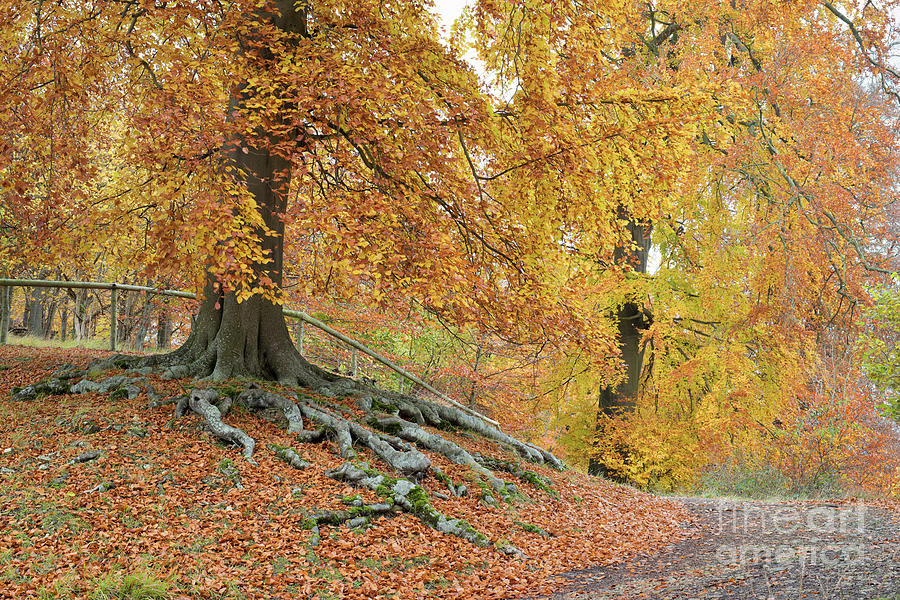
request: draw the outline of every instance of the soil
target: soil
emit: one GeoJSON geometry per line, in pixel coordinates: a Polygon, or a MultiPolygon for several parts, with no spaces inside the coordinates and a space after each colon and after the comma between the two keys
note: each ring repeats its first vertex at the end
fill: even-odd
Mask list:
{"type": "Polygon", "coordinates": [[[846,599],[850,600],[877,599],[900,600],[900,524],[897,513],[880,507],[850,502],[778,502],[685,498],[684,503],[695,517],[696,532],[692,537],[672,545],[662,553],[626,563],[567,573],[568,587],[552,596],[552,600],[667,599],[846,599]]]}

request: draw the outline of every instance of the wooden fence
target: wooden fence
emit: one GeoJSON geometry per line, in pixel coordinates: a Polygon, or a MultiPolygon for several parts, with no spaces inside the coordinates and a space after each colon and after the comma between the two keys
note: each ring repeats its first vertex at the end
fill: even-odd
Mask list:
{"type": "MultiPolygon", "coordinates": [[[[118,283],[13,279],[0,278],[0,345],[6,345],[10,322],[10,310],[13,287],[38,287],[68,289],[93,289],[110,290],[111,297],[110,304],[110,350],[115,352],[117,343],[118,291],[135,291],[158,295],[191,299],[196,299],[196,295],[189,292],[118,283]]],[[[419,386],[452,405],[499,428],[499,423],[459,403],[421,379],[363,344],[336,330],[302,311],[283,309],[284,316],[301,320],[298,344],[298,348],[303,355],[303,323],[307,323],[333,337],[351,348],[351,376],[357,377],[357,352],[361,352],[387,367],[403,378],[419,386]]]]}

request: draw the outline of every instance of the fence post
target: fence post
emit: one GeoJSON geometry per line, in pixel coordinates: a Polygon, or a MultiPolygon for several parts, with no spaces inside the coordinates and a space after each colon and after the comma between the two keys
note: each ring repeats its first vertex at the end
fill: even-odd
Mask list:
{"type": "Polygon", "coordinates": [[[3,286],[0,290],[0,345],[4,345],[7,343],[7,339],[10,317],[11,291],[11,286],[3,286]]]}
{"type": "Polygon", "coordinates": [[[357,349],[352,347],[351,364],[351,375],[354,380],[357,376],[358,367],[357,360],[357,349]]]}
{"type": "Polygon", "coordinates": [[[116,352],[117,336],[117,289],[114,283],[111,290],[111,297],[110,310],[111,314],[110,335],[110,351],[116,352]]]}

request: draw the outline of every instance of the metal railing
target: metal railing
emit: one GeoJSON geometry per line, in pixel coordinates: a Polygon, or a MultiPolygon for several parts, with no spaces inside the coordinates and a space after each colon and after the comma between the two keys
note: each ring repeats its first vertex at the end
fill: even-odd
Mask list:
{"type": "MultiPolygon", "coordinates": [[[[0,345],[6,344],[9,327],[12,287],[37,287],[71,289],[95,289],[110,290],[110,350],[115,352],[117,343],[118,291],[134,291],[173,297],[196,299],[196,294],[190,292],[108,282],[94,282],[12,279],[0,278],[0,345]]],[[[421,379],[375,351],[302,311],[283,309],[283,313],[286,317],[298,319],[315,327],[351,347],[351,376],[357,377],[357,351],[365,354],[414,384],[418,385],[455,407],[492,425],[499,428],[499,423],[459,403],[421,379]]],[[[302,326],[298,348],[303,355],[302,326]]]]}

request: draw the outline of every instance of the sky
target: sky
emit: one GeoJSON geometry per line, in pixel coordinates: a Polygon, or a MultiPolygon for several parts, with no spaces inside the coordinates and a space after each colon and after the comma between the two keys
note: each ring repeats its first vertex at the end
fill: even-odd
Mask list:
{"type": "Polygon", "coordinates": [[[466,0],[434,0],[435,9],[441,17],[445,30],[448,31],[453,22],[459,15],[463,9],[469,2],[466,0]]]}

